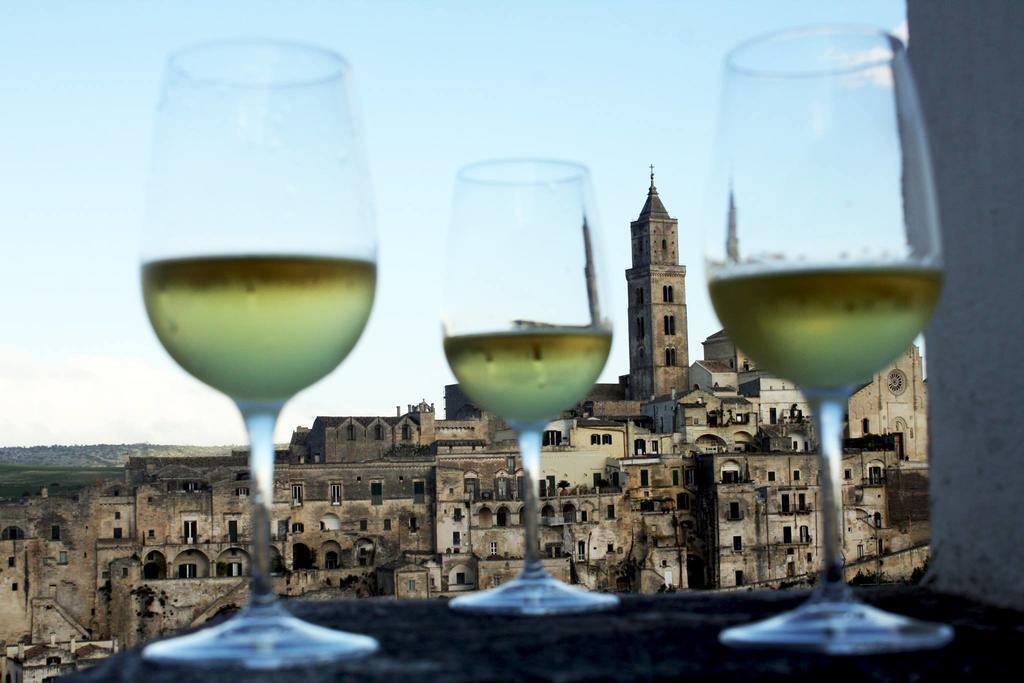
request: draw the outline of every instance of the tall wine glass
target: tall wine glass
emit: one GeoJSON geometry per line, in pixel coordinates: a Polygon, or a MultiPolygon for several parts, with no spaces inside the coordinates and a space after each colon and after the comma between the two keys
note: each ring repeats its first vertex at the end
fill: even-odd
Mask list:
{"type": "Polygon", "coordinates": [[[346,357],[362,333],[375,295],[376,243],[361,136],[356,119],[348,65],[338,55],[315,47],[263,41],[237,41],[204,44],[175,53],[168,61],[157,118],[142,259],[142,285],[146,308],[154,331],[169,354],[190,374],[235,401],[244,419],[250,440],[252,572],[248,605],[236,616],[217,626],[148,645],[143,654],[148,659],[193,665],[227,664],[252,668],[275,668],[369,654],[378,648],[375,639],[320,628],[292,617],[277,603],[270,579],[270,529],[274,488],[274,426],[282,405],[297,392],[327,375],[346,357]]]}
{"type": "Polygon", "coordinates": [[[742,44],[727,56],[715,175],[710,186],[706,263],[712,304],[730,336],[762,369],[797,383],[812,406],[823,456],[818,481],[823,509],[822,545],[824,568],[812,598],[798,609],[755,624],[728,629],[720,635],[726,645],[788,647],[841,655],[938,647],[952,639],[949,626],[920,622],[874,609],[856,601],[844,580],[842,553],[843,513],[841,467],[844,414],[852,391],[904,351],[928,322],[943,283],[939,228],[924,126],[904,48],[895,37],[873,30],[843,27],[816,27],[772,34],[742,44]]]}
{"type": "Polygon", "coordinates": [[[611,344],[611,322],[602,315],[601,273],[597,265],[599,249],[588,170],[578,164],[539,160],[508,160],[478,163],[464,168],[458,174],[449,241],[443,324],[446,357],[464,392],[482,407],[505,420],[516,430],[524,474],[524,516],[525,546],[523,570],[517,578],[499,587],[450,601],[451,607],[463,611],[536,615],[594,611],[616,606],[617,598],[572,587],[552,578],[543,567],[539,550],[538,506],[541,439],[546,424],[585,396],[605,365],[611,344]]]}

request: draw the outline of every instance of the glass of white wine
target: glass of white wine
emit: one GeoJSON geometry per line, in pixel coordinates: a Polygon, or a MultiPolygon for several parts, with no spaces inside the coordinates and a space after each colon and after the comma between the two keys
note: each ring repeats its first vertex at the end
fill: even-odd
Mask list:
{"type": "Polygon", "coordinates": [[[840,654],[860,654],[939,647],[952,639],[952,628],[887,613],[857,602],[843,578],[842,438],[848,399],[853,390],[905,351],[926,324],[936,304],[943,279],[938,219],[924,125],[904,47],[898,39],[873,29],[827,26],[780,32],[749,40],[732,51],[727,58],[716,163],[707,201],[706,267],[712,303],[729,336],[762,370],[797,383],[813,409],[822,459],[818,482],[823,516],[820,543],[824,567],[811,599],[796,610],[756,623],[723,631],[721,642],[736,647],[780,647],[840,654]]]}
{"type": "Polygon", "coordinates": [[[464,168],[458,173],[448,247],[443,323],[445,354],[462,390],[480,407],[502,418],[516,431],[523,470],[524,565],[519,577],[498,587],[451,600],[451,607],[459,611],[530,615],[562,614],[607,609],[617,605],[617,597],[569,586],[551,577],[543,566],[539,549],[539,477],[542,433],[548,422],[585,397],[607,362],[612,336],[611,323],[602,313],[600,250],[588,169],[575,163],[529,159],[482,162],[464,168]]]}
{"type": "Polygon", "coordinates": [[[142,287],[146,309],[157,337],[174,360],[194,377],[232,398],[241,412],[250,439],[251,511],[250,529],[251,573],[249,602],[239,614],[216,626],[150,644],[142,653],[147,659],[193,666],[225,665],[270,669],[371,654],[378,648],[374,639],[318,627],[292,617],[278,603],[271,583],[271,520],[274,491],[274,426],[283,404],[295,394],[330,373],[354,347],[369,317],[376,284],[376,241],[362,140],[355,113],[349,66],[339,55],[316,47],[265,41],[235,41],[203,44],[180,51],[168,60],[157,117],[142,255],[142,287]]]}

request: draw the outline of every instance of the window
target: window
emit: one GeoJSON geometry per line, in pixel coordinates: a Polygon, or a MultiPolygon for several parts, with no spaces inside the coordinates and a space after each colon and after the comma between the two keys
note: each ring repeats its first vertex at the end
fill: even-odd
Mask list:
{"type": "Polygon", "coordinates": [[[245,497],[249,496],[250,492],[249,487],[238,487],[235,491],[235,495],[239,497],[245,497]]]}
{"type": "Polygon", "coordinates": [[[874,525],[877,529],[882,527],[882,516],[880,512],[875,512],[873,518],[874,525]]]}
{"type": "Polygon", "coordinates": [[[642,316],[637,318],[636,322],[638,331],[638,338],[642,341],[645,337],[645,330],[644,319],[642,316]]]}
{"type": "Polygon", "coordinates": [[[801,543],[809,543],[810,539],[809,534],[809,527],[805,525],[799,526],[799,538],[801,543]]]}
{"type": "Polygon", "coordinates": [[[463,517],[463,510],[457,506],[453,511],[453,517],[454,521],[461,521],[463,517]]]}
{"type": "Polygon", "coordinates": [[[665,365],[670,367],[676,365],[676,350],[670,347],[665,349],[665,365]]]}
{"type": "Polygon", "coordinates": [[[235,577],[242,576],[242,564],[239,562],[229,562],[227,565],[227,575],[231,577],[235,577]]]}
{"type": "Polygon", "coordinates": [[[542,446],[556,446],[561,444],[562,436],[561,432],[557,430],[549,430],[544,432],[542,446]]]}
{"type": "Polygon", "coordinates": [[[123,578],[127,578],[128,576],[128,568],[126,567],[122,567],[121,576],[123,578]]]}
{"type": "Polygon", "coordinates": [[[378,481],[376,482],[371,482],[370,490],[371,496],[371,504],[377,506],[382,505],[383,496],[382,495],[383,483],[378,481]]]}
{"type": "Polygon", "coordinates": [[[777,424],[777,409],[773,407],[769,409],[769,420],[770,424],[777,424]]]}
{"type": "Polygon", "coordinates": [[[597,434],[592,434],[590,438],[590,441],[591,445],[600,445],[601,441],[601,436],[597,434]]]}
{"type": "Polygon", "coordinates": [[[792,528],[789,526],[783,526],[783,543],[792,543],[792,528]]]}
{"type": "Polygon", "coordinates": [[[403,424],[401,431],[401,440],[407,441],[411,439],[411,429],[407,424],[403,424]]]}
{"type": "Polygon", "coordinates": [[[784,513],[788,513],[790,510],[790,496],[787,494],[781,494],[781,511],[784,513]]]}
{"type": "Polygon", "coordinates": [[[8,567],[15,567],[15,557],[12,556],[8,558],[8,567]]]}
{"type": "Polygon", "coordinates": [[[291,529],[293,533],[304,533],[304,523],[293,523],[291,529]]]}
{"type": "Polygon", "coordinates": [[[864,548],[863,544],[858,544],[857,547],[857,553],[858,559],[862,559],[864,556],[864,548]]]}
{"type": "Polygon", "coordinates": [[[116,539],[121,539],[122,537],[122,528],[118,527],[114,527],[116,528],[113,528],[113,538],[116,539]]]}
{"type": "Polygon", "coordinates": [[[476,475],[467,475],[464,480],[464,490],[471,501],[478,499],[479,486],[479,482],[476,475]]]}
{"type": "Polygon", "coordinates": [[[456,572],[456,585],[466,585],[466,577],[464,572],[456,572]]]}
{"type": "Polygon", "coordinates": [[[59,525],[51,525],[51,540],[60,540],[60,529],[59,525]]]}
{"type": "Polygon", "coordinates": [[[744,585],[744,574],[742,570],[735,570],[735,585],[740,586],[744,585]]]}
{"type": "Polygon", "coordinates": [[[852,478],[852,470],[850,469],[845,469],[844,472],[844,479],[847,480],[851,480],[852,478]]]}
{"type": "Polygon", "coordinates": [[[678,486],[680,481],[679,470],[674,468],[672,471],[672,482],[673,486],[678,486]]]}
{"type": "Polygon", "coordinates": [[[17,582],[13,582],[11,588],[11,590],[16,592],[18,589],[18,584],[17,582]]]}
{"type": "Polygon", "coordinates": [[[68,555],[66,551],[59,551],[58,564],[64,565],[68,564],[68,555]]]}
{"type": "Polygon", "coordinates": [[[694,484],[694,468],[687,468],[684,472],[684,481],[685,485],[690,486],[694,484]]]}
{"type": "Polygon", "coordinates": [[[414,515],[409,518],[409,528],[411,532],[416,532],[418,529],[417,523],[417,519],[414,515]]]}
{"type": "Polygon", "coordinates": [[[588,520],[588,511],[586,510],[581,510],[579,514],[580,514],[580,521],[583,522],[587,522],[588,520]]]}
{"type": "Polygon", "coordinates": [[[800,481],[801,476],[800,474],[800,470],[794,470],[793,473],[793,481],[800,481]]]}
{"type": "Polygon", "coordinates": [[[238,520],[228,520],[228,534],[229,542],[238,542],[238,520]]]}
{"type": "Polygon", "coordinates": [[[114,518],[115,520],[119,520],[121,519],[121,515],[120,511],[115,511],[114,514],[114,518]]]}
{"type": "Polygon", "coordinates": [[[498,546],[497,542],[492,541],[490,544],[490,555],[495,557],[498,553],[498,546]]]}
{"type": "Polygon", "coordinates": [[[360,519],[359,522],[359,527],[361,531],[366,531],[368,527],[368,520],[366,519],[360,519]]]}
{"type": "Polygon", "coordinates": [[[797,500],[797,509],[801,511],[806,510],[806,494],[800,493],[797,500]]]}
{"type": "Polygon", "coordinates": [[[332,505],[340,505],[342,501],[342,487],[340,483],[335,483],[330,485],[330,501],[332,505]]]}
{"type": "Polygon", "coordinates": [[[592,482],[594,487],[596,488],[600,486],[602,477],[600,472],[592,472],[592,482]]]}
{"type": "Polygon", "coordinates": [[[735,469],[728,470],[722,470],[722,483],[728,484],[731,483],[739,483],[739,471],[735,469]]]}
{"type": "Polygon", "coordinates": [[[646,454],[646,441],[643,439],[634,439],[634,455],[646,454]]]}
{"type": "Polygon", "coordinates": [[[742,518],[740,507],[738,502],[730,502],[729,507],[728,518],[731,520],[738,520],[742,518]]]}
{"type": "Polygon", "coordinates": [[[384,432],[383,428],[380,424],[376,424],[374,428],[374,436],[375,440],[384,440],[384,432]]]}
{"type": "Polygon", "coordinates": [[[383,522],[383,527],[385,531],[390,531],[391,529],[391,520],[390,518],[386,518],[383,522]]]}
{"type": "Polygon", "coordinates": [[[355,429],[353,424],[348,424],[346,430],[347,440],[351,441],[355,440],[355,429]]]}
{"type": "Polygon", "coordinates": [[[577,546],[577,559],[580,561],[586,561],[586,542],[580,539],[577,546]]]}
{"type": "Polygon", "coordinates": [[[767,476],[767,481],[772,482],[776,481],[776,473],[773,471],[768,471],[767,476]]]}
{"type": "Polygon", "coordinates": [[[877,485],[881,484],[882,480],[882,468],[878,466],[869,467],[869,483],[873,485],[877,485]]]}
{"type": "Polygon", "coordinates": [[[733,550],[739,551],[742,550],[742,536],[735,535],[737,536],[733,536],[733,550]]]}
{"type": "Polygon", "coordinates": [[[662,250],[666,250],[667,248],[667,242],[664,238],[661,242],[661,246],[662,250]]]}
{"type": "Polygon", "coordinates": [[[674,301],[674,295],[673,286],[667,285],[663,287],[663,302],[670,303],[674,301]]]}
{"type": "Polygon", "coordinates": [[[799,442],[794,440],[792,443],[792,450],[794,451],[798,451],[799,449],[799,442]]]}
{"type": "Polygon", "coordinates": [[[46,662],[46,666],[59,666],[61,663],[61,658],[57,656],[53,656],[51,657],[47,657],[46,662]]]}
{"type": "Polygon", "coordinates": [[[410,579],[407,583],[407,589],[411,592],[416,591],[416,583],[417,583],[415,579],[410,579]]]}
{"type": "Polygon", "coordinates": [[[197,565],[193,563],[186,563],[178,565],[178,578],[196,578],[198,574],[197,569],[197,565]]]}
{"type": "Polygon", "coordinates": [[[460,546],[461,542],[461,532],[455,530],[452,535],[452,542],[453,546],[460,546]]]}
{"type": "Polygon", "coordinates": [[[689,510],[690,504],[689,494],[685,492],[681,492],[676,495],[677,509],[682,510],[689,510]]]}
{"type": "Polygon", "coordinates": [[[643,468],[640,472],[640,483],[641,487],[649,487],[649,471],[643,468]]]}
{"type": "Polygon", "coordinates": [[[601,440],[602,445],[608,445],[612,444],[612,435],[608,434],[604,434],[601,436],[602,442],[601,440]]]}
{"type": "Polygon", "coordinates": [[[615,508],[614,504],[608,504],[606,510],[606,519],[615,519],[615,508]]]}
{"type": "Polygon", "coordinates": [[[503,507],[499,508],[496,514],[496,526],[501,527],[508,527],[508,510],[503,507]]]}
{"type": "Polygon", "coordinates": [[[425,481],[413,481],[413,504],[423,504],[425,499],[425,481]]]}
{"type": "Polygon", "coordinates": [[[868,435],[870,432],[870,422],[868,418],[862,418],[862,431],[863,435],[868,435]]]}
{"type": "Polygon", "coordinates": [[[303,503],[303,486],[300,484],[292,484],[291,488],[292,492],[292,506],[301,506],[303,503]]]}
{"type": "Polygon", "coordinates": [[[657,453],[659,452],[658,441],[652,439],[651,444],[651,452],[653,453],[657,453]]]}
{"type": "Polygon", "coordinates": [[[642,305],[644,302],[644,292],[642,288],[636,288],[636,301],[638,305],[642,305]]]}
{"type": "Polygon", "coordinates": [[[668,315],[664,317],[664,333],[667,335],[676,335],[676,328],[675,319],[674,315],[668,315]]]}

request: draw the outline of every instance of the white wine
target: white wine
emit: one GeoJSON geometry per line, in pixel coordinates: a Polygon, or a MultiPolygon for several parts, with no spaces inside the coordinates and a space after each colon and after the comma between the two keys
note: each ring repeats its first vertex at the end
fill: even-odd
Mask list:
{"type": "Polygon", "coordinates": [[[455,336],[445,339],[444,346],[449,364],[466,394],[486,409],[509,421],[534,422],[549,420],[584,397],[604,367],[610,350],[611,334],[605,331],[575,328],[554,327],[502,333],[455,336]]]}
{"type": "Polygon", "coordinates": [[[711,280],[709,287],[714,308],[734,343],[765,369],[806,388],[834,388],[863,382],[903,352],[926,324],[936,304],[942,283],[941,270],[904,267],[866,267],[854,269],[788,271],[768,271],[711,280]]]}
{"type": "Polygon", "coordinates": [[[377,269],[372,262],[350,259],[282,256],[192,257],[145,263],[142,272],[145,305],[154,330],[171,356],[193,376],[238,401],[284,401],[329,373],[349,354],[366,324],[374,298],[377,269]]]}

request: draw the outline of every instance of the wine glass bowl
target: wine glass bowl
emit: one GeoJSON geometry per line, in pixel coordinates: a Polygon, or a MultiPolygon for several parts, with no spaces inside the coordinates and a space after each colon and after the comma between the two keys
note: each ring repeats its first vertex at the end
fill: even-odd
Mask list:
{"type": "Polygon", "coordinates": [[[457,179],[447,261],[443,325],[445,355],[464,392],[483,408],[509,423],[517,433],[524,474],[524,524],[526,536],[523,571],[517,578],[499,587],[451,600],[451,608],[461,611],[529,615],[572,613],[607,609],[618,604],[615,596],[592,593],[559,582],[547,574],[540,557],[538,515],[541,434],[548,422],[584,398],[605,365],[611,346],[611,324],[601,313],[603,280],[588,169],[569,162],[524,159],[484,162],[461,169],[457,179]]]}
{"type": "Polygon", "coordinates": [[[844,581],[842,551],[842,430],[849,397],[855,388],[905,351],[927,322],[937,302],[942,282],[941,242],[926,136],[907,57],[899,39],[873,29],[824,25],[755,37],[735,48],[726,59],[716,159],[706,203],[706,269],[713,306],[730,338],[765,371],[797,383],[812,407],[822,455],[819,483],[823,521],[821,540],[824,569],[810,601],[798,609],[755,624],[724,630],[721,642],[738,647],[779,647],[847,655],[938,647],[950,641],[952,629],[882,612],[857,602],[844,581]]]}
{"type": "Polygon", "coordinates": [[[191,375],[234,400],[243,416],[249,437],[252,572],[248,604],[237,615],[213,627],[151,643],[143,651],[144,658],[169,664],[274,669],[372,654],[378,647],[374,639],[319,627],[291,617],[277,602],[270,575],[272,551],[270,537],[274,487],[274,427],[281,407],[292,396],[330,373],[350,352],[363,331],[373,303],[376,280],[376,244],[361,137],[353,110],[349,68],[339,56],[319,48],[271,41],[232,41],[188,47],[168,60],[156,125],[142,253],[142,290],[147,313],[157,337],[174,360],[191,375]]]}

